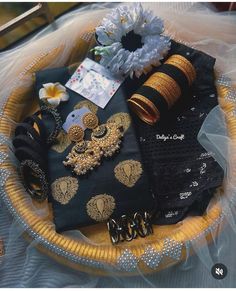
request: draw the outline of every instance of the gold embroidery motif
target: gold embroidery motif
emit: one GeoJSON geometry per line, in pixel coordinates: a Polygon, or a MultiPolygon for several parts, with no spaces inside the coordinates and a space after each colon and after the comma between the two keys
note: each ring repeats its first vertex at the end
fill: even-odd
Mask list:
{"type": "Polygon", "coordinates": [[[84,101],[81,101],[74,106],[74,110],[79,109],[83,107],[87,107],[92,113],[96,114],[98,110],[98,107],[93,103],[87,100],[82,100],[84,101]]]}
{"type": "Polygon", "coordinates": [[[120,182],[126,186],[129,187],[133,187],[139,179],[142,173],[143,172],[141,163],[139,161],[131,160],[127,160],[120,162],[115,168],[114,170],[115,176],[119,182],[120,182]]]}
{"type": "Polygon", "coordinates": [[[64,205],[68,203],[75,195],[76,194],[79,187],[79,185],[77,179],[73,177],[67,176],[66,177],[62,177],[57,179],[53,182],[51,186],[52,194],[53,198],[60,203],[64,205]]]}
{"type": "Polygon", "coordinates": [[[71,142],[69,138],[69,137],[64,130],[61,130],[56,139],[55,144],[50,148],[53,150],[59,153],[61,153],[65,151],[67,147],[71,144],[71,142]]]}
{"type": "Polygon", "coordinates": [[[115,199],[111,195],[103,194],[93,196],[87,204],[86,206],[87,210],[87,214],[94,220],[100,222],[107,220],[112,214],[115,208],[115,199]]]}
{"type": "Polygon", "coordinates": [[[114,122],[119,126],[123,126],[124,130],[124,133],[128,129],[131,123],[131,119],[129,114],[128,113],[120,112],[121,113],[117,113],[111,116],[108,120],[108,122],[114,122]]]}

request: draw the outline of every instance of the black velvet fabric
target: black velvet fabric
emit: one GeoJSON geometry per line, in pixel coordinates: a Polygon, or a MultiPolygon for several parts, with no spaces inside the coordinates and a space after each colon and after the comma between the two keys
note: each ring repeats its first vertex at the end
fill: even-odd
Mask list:
{"type": "MultiPolygon", "coordinates": [[[[123,161],[130,160],[141,161],[141,155],[138,143],[132,123],[123,136],[120,152],[111,158],[102,158],[102,165],[89,172],[84,176],[77,176],[72,174],[71,168],[64,167],[63,162],[74,144],[72,144],[61,154],[50,148],[48,154],[48,164],[49,180],[51,185],[58,178],[72,176],[78,179],[79,188],[75,196],[65,205],[58,202],[50,195],[49,199],[52,203],[53,209],[54,221],[58,232],[92,224],[96,222],[88,216],[86,206],[89,200],[96,195],[105,194],[110,195],[114,197],[116,206],[112,216],[114,218],[119,217],[124,214],[131,214],[137,211],[143,210],[147,211],[153,208],[154,201],[149,187],[148,178],[145,170],[137,182],[133,187],[128,187],[118,181],[114,175],[114,167],[123,161]]],[[[129,113],[124,86],[121,86],[104,110],[99,108],[97,114],[100,124],[104,123],[113,115],[117,113],[129,113]]],[[[59,82],[63,85],[69,80],[70,76],[67,68],[59,68],[38,72],[36,76],[36,93],[40,90],[43,84],[51,82],[59,82]]],[[[84,99],[82,96],[68,89],[70,97],[69,102],[62,102],[57,108],[64,123],[68,114],[74,110],[74,106],[84,99]]],[[[53,127],[53,119],[48,116],[43,114],[42,119],[50,131],[53,127]]],[[[86,131],[86,139],[89,138],[89,131],[86,131]]]]}

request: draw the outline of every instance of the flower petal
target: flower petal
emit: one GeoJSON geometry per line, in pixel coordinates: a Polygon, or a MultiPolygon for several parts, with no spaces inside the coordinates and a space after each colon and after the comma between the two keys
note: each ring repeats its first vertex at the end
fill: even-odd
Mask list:
{"type": "Polygon", "coordinates": [[[54,87],[54,83],[46,83],[42,85],[44,86],[43,87],[47,90],[49,90],[53,88],[54,87]]]}
{"type": "Polygon", "coordinates": [[[58,82],[56,83],[55,84],[56,90],[59,92],[66,92],[66,88],[58,82]]]}
{"type": "Polygon", "coordinates": [[[47,101],[48,103],[56,107],[57,106],[60,104],[60,98],[48,98],[47,101]]]}
{"type": "Polygon", "coordinates": [[[42,87],[39,91],[39,97],[40,99],[44,99],[47,98],[46,95],[46,90],[43,88],[42,87]]]}
{"type": "Polygon", "coordinates": [[[61,92],[59,95],[60,100],[64,102],[69,100],[69,94],[66,92],[61,92]]]}

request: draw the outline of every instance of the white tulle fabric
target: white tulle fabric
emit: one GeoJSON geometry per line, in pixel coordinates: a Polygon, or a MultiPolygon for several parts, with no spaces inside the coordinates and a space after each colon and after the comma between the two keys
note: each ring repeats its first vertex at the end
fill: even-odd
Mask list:
{"type": "MultiPolygon", "coordinates": [[[[231,164],[230,154],[233,149],[225,127],[224,115],[219,107],[215,107],[207,117],[199,133],[199,140],[206,149],[215,153],[215,157],[225,172],[226,194],[225,199],[216,196],[226,211],[227,225],[217,225],[223,232],[209,245],[203,246],[206,240],[204,235],[200,236],[198,240],[194,240],[191,244],[196,254],[192,256],[188,256],[184,262],[153,275],[145,276],[140,272],[140,276],[133,278],[125,278],[117,277],[112,273],[107,277],[100,277],[82,273],[61,265],[37,251],[34,247],[37,242],[27,243],[22,236],[22,229],[14,220],[7,210],[5,204],[0,200],[0,237],[4,240],[5,248],[5,256],[0,257],[0,287],[236,287],[236,270],[235,266],[236,258],[235,246],[236,234],[236,214],[235,201],[236,193],[235,188],[229,183],[228,170],[231,164]],[[211,267],[218,262],[224,263],[228,269],[228,276],[222,280],[216,280],[211,275],[211,267]]],[[[164,19],[166,29],[165,33],[173,38],[216,57],[216,69],[231,79],[233,84],[236,84],[236,17],[235,13],[217,14],[211,8],[202,4],[180,3],[143,3],[143,7],[152,9],[156,15],[164,19]]],[[[0,54],[0,114],[4,103],[15,86],[21,85],[30,86],[33,82],[32,78],[22,77],[25,69],[25,64],[30,63],[33,55],[44,54],[56,47],[63,45],[63,49],[48,67],[60,67],[67,63],[74,42],[85,25],[98,24],[111,7],[118,5],[114,3],[88,5],[66,15],[56,21],[56,27],[49,26],[18,47],[0,54]]],[[[88,240],[78,231],[72,231],[68,235],[76,236],[83,240],[88,240]]],[[[11,142],[2,136],[0,139],[1,143],[8,143],[11,147],[11,142]]],[[[43,216],[47,213],[47,209],[40,209],[38,214],[43,216]]],[[[1,176],[0,191],[4,191],[4,182],[1,176]]],[[[0,163],[5,157],[0,155],[0,163]]]]}

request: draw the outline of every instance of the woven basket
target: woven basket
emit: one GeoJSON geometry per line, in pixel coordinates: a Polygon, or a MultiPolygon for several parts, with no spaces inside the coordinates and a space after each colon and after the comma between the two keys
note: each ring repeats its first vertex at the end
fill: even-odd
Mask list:
{"type": "MultiPolygon", "coordinates": [[[[184,260],[189,253],[186,247],[187,243],[192,241],[201,235],[205,235],[208,243],[220,232],[216,226],[220,220],[221,224],[223,219],[221,204],[213,197],[210,208],[205,215],[196,217],[188,217],[182,222],[175,225],[163,226],[154,226],[154,234],[144,239],[137,239],[127,243],[126,242],[113,246],[110,241],[105,223],[79,229],[92,243],[87,242],[61,234],[56,233],[55,228],[52,222],[52,213],[46,218],[42,218],[37,215],[36,209],[43,206],[31,201],[25,190],[20,179],[16,166],[10,159],[5,159],[1,165],[2,170],[9,173],[5,183],[5,190],[2,196],[6,204],[13,215],[25,229],[25,238],[29,240],[35,239],[38,243],[36,247],[41,251],[49,256],[62,263],[85,272],[94,273],[101,275],[105,275],[114,269],[117,275],[133,275],[137,274],[137,268],[144,273],[150,273],[155,272],[184,260]]],[[[14,124],[7,120],[8,118],[17,122],[21,121],[23,117],[34,112],[37,108],[37,102],[36,98],[32,98],[33,82],[31,87],[17,87],[13,90],[6,103],[3,112],[6,118],[0,119],[0,133],[10,139],[14,131],[14,124]]],[[[234,104],[225,99],[230,87],[223,86],[218,86],[219,102],[222,108],[226,112],[228,131],[233,143],[236,139],[236,120],[230,114],[235,108],[234,104]]],[[[24,71],[23,77],[27,77],[32,78],[34,72],[49,66],[51,62],[60,52],[63,48],[59,47],[42,56],[36,56],[24,71]]],[[[7,145],[0,145],[0,152],[8,153],[9,149],[7,145]]],[[[219,195],[224,195],[223,187],[218,189],[219,195]]]]}

